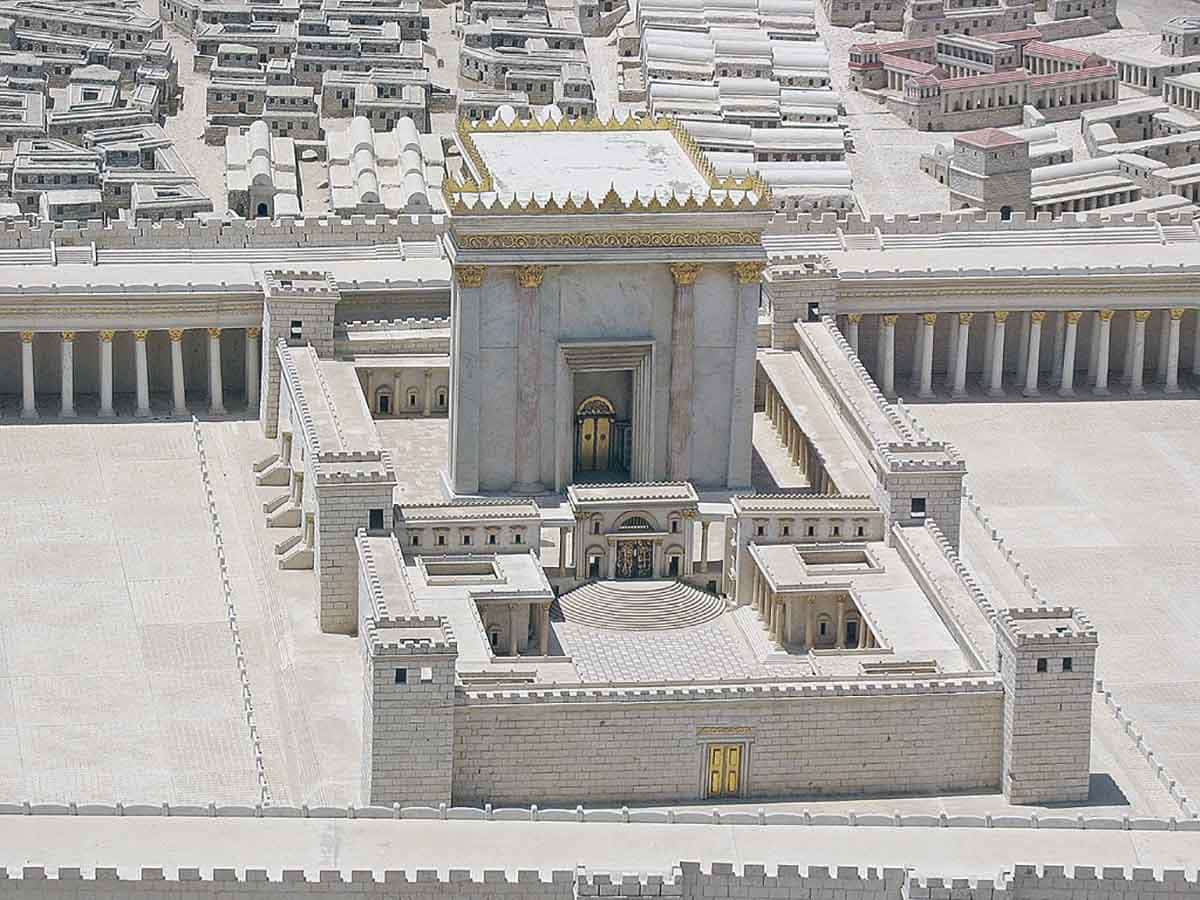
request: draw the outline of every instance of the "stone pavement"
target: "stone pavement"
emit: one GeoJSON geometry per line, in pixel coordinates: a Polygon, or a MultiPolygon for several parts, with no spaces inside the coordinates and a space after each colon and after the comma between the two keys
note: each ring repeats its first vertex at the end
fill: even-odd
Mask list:
{"type": "Polygon", "coordinates": [[[1189,797],[1200,797],[1200,750],[1194,738],[1200,715],[1200,532],[1200,402],[1191,397],[1142,401],[936,404],[918,407],[917,416],[930,430],[956,443],[968,460],[970,488],[1049,602],[1080,605],[1096,625],[1101,639],[1096,671],[1173,776],[1183,784],[1189,797]]]}
{"type": "Polygon", "coordinates": [[[0,506],[0,733],[0,797],[49,801],[235,802],[256,796],[252,748],[243,716],[241,694],[191,423],[7,424],[0,428],[0,469],[4,475],[0,506]]]}

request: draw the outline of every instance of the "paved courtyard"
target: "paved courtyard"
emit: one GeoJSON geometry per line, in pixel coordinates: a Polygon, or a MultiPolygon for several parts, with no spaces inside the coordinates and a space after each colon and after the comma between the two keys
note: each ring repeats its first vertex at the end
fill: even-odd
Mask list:
{"type": "Polygon", "coordinates": [[[257,789],[249,733],[243,717],[240,687],[191,425],[187,423],[16,425],[0,426],[0,469],[4,475],[0,506],[0,737],[0,795],[8,800],[230,802],[255,798],[257,789]]]}
{"type": "Polygon", "coordinates": [[[1200,508],[1200,401],[1189,399],[1104,402],[931,404],[916,408],[918,416],[931,431],[956,443],[966,456],[972,490],[1048,601],[1081,605],[1100,630],[1098,675],[1117,697],[1158,756],[1191,797],[1200,797],[1200,749],[1194,738],[1200,718],[1200,508]]]}

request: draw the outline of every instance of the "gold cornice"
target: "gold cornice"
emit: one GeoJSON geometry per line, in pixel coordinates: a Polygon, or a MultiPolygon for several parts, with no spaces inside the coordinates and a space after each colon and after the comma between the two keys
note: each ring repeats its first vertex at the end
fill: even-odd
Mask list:
{"type": "Polygon", "coordinates": [[[545,265],[525,265],[517,268],[516,272],[518,284],[523,288],[532,289],[536,289],[540,287],[543,282],[546,269],[545,265]]]}
{"type": "Polygon", "coordinates": [[[454,267],[454,276],[458,285],[463,288],[481,288],[485,270],[483,266],[464,265],[454,267]]]}
{"type": "Polygon", "coordinates": [[[708,231],[690,232],[663,231],[645,232],[601,231],[599,232],[483,234],[459,236],[458,243],[465,250],[577,249],[586,248],[605,248],[618,249],[651,248],[735,247],[760,246],[761,231],[708,231]]]}

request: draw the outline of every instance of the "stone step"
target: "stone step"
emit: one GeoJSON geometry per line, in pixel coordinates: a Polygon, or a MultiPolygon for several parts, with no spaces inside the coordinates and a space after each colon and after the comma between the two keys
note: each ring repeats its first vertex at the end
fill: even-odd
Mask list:
{"type": "Polygon", "coordinates": [[[723,613],[727,607],[722,599],[678,581],[625,581],[606,580],[587,583],[559,598],[557,606],[563,622],[616,630],[658,630],[687,627],[710,621],[723,613]]]}

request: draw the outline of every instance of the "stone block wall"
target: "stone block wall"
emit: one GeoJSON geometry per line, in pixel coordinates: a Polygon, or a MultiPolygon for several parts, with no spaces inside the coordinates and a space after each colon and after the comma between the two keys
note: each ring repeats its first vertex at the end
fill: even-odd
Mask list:
{"type": "Polygon", "coordinates": [[[390,526],[395,480],[375,481],[369,479],[330,483],[318,478],[316,486],[317,505],[315,567],[320,585],[318,618],[321,632],[353,634],[358,624],[358,556],[355,544],[356,531],[369,527],[369,509],[383,509],[385,525],[390,526]]]}
{"type": "Polygon", "coordinates": [[[929,520],[935,521],[956,551],[959,547],[963,473],[932,468],[927,471],[895,471],[886,474],[884,480],[888,512],[888,524],[899,524],[904,527],[924,525],[929,520]],[[925,501],[925,515],[913,515],[913,500],[919,498],[925,501]]]}
{"type": "Polygon", "coordinates": [[[306,298],[302,296],[294,298],[273,297],[268,294],[264,300],[263,324],[260,340],[263,358],[260,368],[260,420],[265,436],[273,438],[277,433],[280,381],[280,365],[278,350],[280,343],[291,346],[311,344],[320,358],[332,358],[334,353],[333,326],[337,295],[326,298],[306,298]],[[292,321],[301,321],[301,337],[293,338],[291,331],[292,321]]]}
{"type": "Polygon", "coordinates": [[[703,799],[705,749],[712,742],[745,744],[744,798],[770,799],[814,796],[912,794],[995,789],[1000,777],[1002,698],[999,684],[990,679],[942,684],[789,686],[741,691],[667,688],[622,691],[617,689],[576,697],[565,691],[511,693],[461,692],[455,713],[454,802],[464,804],[665,802],[703,799]],[[930,733],[936,734],[940,753],[929,756],[930,733]]]}

